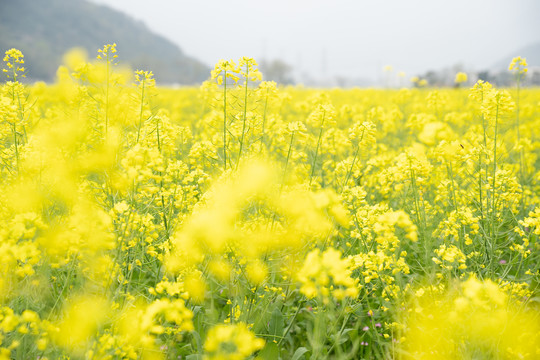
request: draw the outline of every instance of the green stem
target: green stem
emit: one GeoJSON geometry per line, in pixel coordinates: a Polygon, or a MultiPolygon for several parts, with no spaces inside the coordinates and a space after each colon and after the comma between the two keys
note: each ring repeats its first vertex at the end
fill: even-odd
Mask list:
{"type": "MultiPolygon", "coordinates": [[[[519,108],[520,102],[520,85],[521,75],[518,75],[517,86],[516,109],[516,126],[517,144],[519,148],[519,161],[520,181],[522,186],[524,186],[526,169],[524,169],[525,164],[524,163],[524,156],[523,149],[521,148],[520,125],[520,106],[519,108]]],[[[523,211],[524,201],[524,192],[522,192],[521,197],[521,205],[523,211]]]]}
{"type": "Polygon", "coordinates": [[[269,90],[267,89],[266,88],[266,93],[264,109],[263,114],[262,129],[261,140],[262,144],[265,144],[264,137],[265,139],[265,127],[267,115],[268,98],[268,94],[269,90]]]}
{"type": "Polygon", "coordinates": [[[496,115],[495,118],[494,141],[493,169],[492,187],[492,191],[491,218],[491,229],[492,241],[490,245],[489,260],[489,264],[491,264],[493,257],[493,253],[495,244],[497,239],[496,228],[496,205],[495,192],[496,182],[497,160],[497,143],[498,127],[499,105],[499,101],[497,101],[496,115]]]}
{"type": "Polygon", "coordinates": [[[294,322],[302,307],[302,304],[300,303],[299,302],[298,307],[289,324],[285,330],[282,336],[277,345],[279,346],[288,334],[294,322]]]}
{"type": "Polygon", "coordinates": [[[159,129],[159,118],[157,118],[156,121],[156,130],[157,140],[158,150],[160,153],[161,155],[161,145],[159,129]]]}
{"type": "Polygon", "coordinates": [[[312,165],[312,169],[310,177],[309,185],[311,185],[315,171],[316,164],[317,158],[323,132],[324,128],[325,114],[325,112],[323,112],[323,116],[321,124],[320,130],[316,147],[316,149],[312,165]]]}
{"type": "Polygon", "coordinates": [[[141,98],[140,110],[139,123],[137,135],[137,144],[139,141],[140,137],[140,133],[142,125],[143,114],[144,98],[145,85],[145,81],[143,79],[142,83],[141,98]]]}
{"type": "Polygon", "coordinates": [[[293,141],[295,132],[294,130],[291,135],[287,156],[284,168],[282,177],[282,181],[281,185],[280,192],[284,185],[285,179],[285,177],[292,150],[293,141]]]}
{"type": "Polygon", "coordinates": [[[224,74],[224,89],[223,110],[223,149],[224,167],[225,172],[227,169],[227,148],[226,150],[227,142],[226,136],[227,132],[227,72],[225,69],[224,74]]]}
{"type": "Polygon", "coordinates": [[[458,213],[458,209],[456,196],[455,183],[453,173],[452,164],[448,162],[447,163],[447,170],[451,181],[452,195],[453,206],[456,213],[457,214],[458,213]]]}
{"type": "Polygon", "coordinates": [[[343,191],[349,180],[353,170],[354,165],[358,155],[360,148],[358,145],[355,151],[351,165],[346,175],[346,177],[342,185],[341,189],[341,193],[343,193],[343,191]]]}
{"type": "MultiPolygon", "coordinates": [[[[12,125],[13,138],[15,150],[16,162],[16,166],[17,174],[19,171],[20,158],[19,151],[19,144],[17,134],[17,124],[15,120],[12,125]]],[[[17,85],[16,81],[11,87],[11,90],[12,102],[15,103],[16,96],[17,98],[19,106],[18,107],[18,116],[21,123],[22,125],[22,121],[24,118],[24,116],[20,99],[19,93],[17,91],[17,97],[15,94],[15,85],[17,85]]]]}
{"type": "Polygon", "coordinates": [[[242,152],[243,148],[244,139],[245,135],[247,112],[248,89],[248,84],[249,68],[246,64],[246,71],[245,90],[244,105],[243,116],[243,123],[239,152],[238,156],[237,169],[240,162],[242,152]]]}
{"type": "Polygon", "coordinates": [[[16,167],[17,173],[19,170],[19,156],[18,143],[16,127],[16,123],[14,121],[13,126],[13,133],[15,150],[16,160],[16,167]]]}
{"type": "Polygon", "coordinates": [[[105,136],[107,135],[108,131],[108,124],[109,116],[108,118],[109,96],[109,79],[110,63],[109,56],[107,53],[106,77],[106,89],[105,110],[105,136]]]}

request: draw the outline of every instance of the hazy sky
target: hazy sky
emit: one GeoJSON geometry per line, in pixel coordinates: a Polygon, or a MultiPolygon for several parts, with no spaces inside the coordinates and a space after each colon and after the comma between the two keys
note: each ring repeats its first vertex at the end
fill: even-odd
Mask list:
{"type": "Polygon", "coordinates": [[[334,76],[358,77],[378,79],[385,65],[392,65],[395,71],[404,71],[411,76],[432,69],[438,69],[460,63],[470,70],[479,70],[488,68],[504,56],[511,55],[521,47],[540,41],[540,1],[536,0],[323,0],[122,0],[91,0],[120,10],[145,23],[151,30],[168,38],[180,46],[184,52],[212,66],[220,59],[236,59],[242,56],[250,56],[258,60],[280,58],[299,70],[318,78],[334,76]]]}

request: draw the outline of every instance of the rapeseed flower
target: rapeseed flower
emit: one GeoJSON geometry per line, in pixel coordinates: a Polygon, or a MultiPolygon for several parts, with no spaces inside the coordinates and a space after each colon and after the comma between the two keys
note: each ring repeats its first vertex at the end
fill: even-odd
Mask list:
{"type": "Polygon", "coordinates": [[[447,291],[440,293],[426,292],[415,301],[406,316],[407,326],[404,333],[405,339],[402,346],[406,358],[417,359],[430,359],[434,357],[441,359],[453,359],[477,356],[495,356],[503,358],[512,358],[535,359],[540,353],[539,341],[540,329],[537,315],[526,309],[512,302],[496,283],[489,280],[481,281],[472,277],[462,283],[454,284],[447,291]]]}
{"type": "Polygon", "coordinates": [[[262,349],[265,343],[263,339],[257,338],[248,328],[244,323],[239,323],[232,325],[216,325],[209,330],[206,340],[204,344],[205,354],[204,358],[210,360],[210,359],[231,360],[238,360],[247,358],[256,351],[262,349]]]}
{"type": "Polygon", "coordinates": [[[326,304],[331,297],[341,301],[346,297],[354,298],[358,295],[359,289],[357,282],[351,276],[351,264],[349,259],[341,259],[341,252],[333,248],[329,248],[322,253],[316,249],[307,254],[306,258],[302,267],[298,272],[297,278],[301,285],[300,290],[306,297],[310,298],[321,297],[326,304]]]}
{"type": "Polygon", "coordinates": [[[454,83],[459,84],[464,83],[468,81],[468,77],[466,73],[462,72],[458,72],[455,77],[454,83]]]}
{"type": "Polygon", "coordinates": [[[24,56],[20,50],[13,48],[6,51],[3,60],[5,63],[6,68],[3,69],[3,71],[9,79],[11,78],[14,82],[18,82],[17,81],[18,76],[25,77],[25,72],[26,70],[24,66],[24,56]]]}

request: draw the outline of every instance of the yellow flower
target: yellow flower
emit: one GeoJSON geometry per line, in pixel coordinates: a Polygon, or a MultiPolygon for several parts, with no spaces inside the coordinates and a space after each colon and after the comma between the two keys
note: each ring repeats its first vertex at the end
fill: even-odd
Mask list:
{"type": "Polygon", "coordinates": [[[24,56],[20,50],[13,48],[6,51],[3,60],[6,64],[7,68],[3,68],[3,72],[7,74],[8,80],[10,77],[13,81],[17,81],[17,78],[21,72],[20,76],[25,77],[25,69],[23,65],[24,63],[24,56]]]}
{"type": "Polygon", "coordinates": [[[247,358],[256,351],[262,349],[265,343],[263,339],[257,338],[248,328],[246,324],[242,323],[238,323],[233,325],[216,325],[209,330],[207,336],[204,346],[205,354],[204,358],[209,360],[213,359],[218,360],[238,360],[247,358]]]}
{"type": "Polygon", "coordinates": [[[443,292],[429,290],[420,298],[414,297],[411,303],[404,313],[406,325],[404,334],[406,341],[401,345],[406,359],[458,359],[494,356],[511,359],[537,359],[540,352],[540,324],[536,313],[512,302],[496,283],[489,280],[481,281],[473,277],[460,284],[456,284],[443,292]]]}
{"type": "Polygon", "coordinates": [[[527,68],[528,65],[526,61],[526,58],[516,57],[514,58],[513,58],[509,66],[508,70],[512,71],[520,75],[527,73],[528,69],[527,68]]]}
{"type": "Polygon", "coordinates": [[[467,82],[468,78],[467,74],[463,72],[458,72],[456,75],[455,79],[455,83],[459,84],[467,82]]]}
{"type": "Polygon", "coordinates": [[[239,79],[238,75],[237,75],[240,71],[236,64],[233,60],[219,60],[216,64],[214,69],[211,72],[211,79],[213,80],[217,79],[218,83],[221,84],[224,78],[223,77],[232,79],[236,83],[239,79]]]}
{"type": "Polygon", "coordinates": [[[301,284],[300,292],[309,298],[320,296],[327,301],[330,292],[334,298],[340,300],[346,297],[350,297],[355,298],[358,294],[358,282],[351,277],[351,263],[350,259],[341,259],[341,252],[333,248],[329,248],[321,254],[319,248],[312,251],[307,255],[302,267],[297,274],[297,278],[301,284]]]}
{"type": "Polygon", "coordinates": [[[155,85],[155,81],[153,72],[151,71],[136,70],[135,73],[135,79],[139,87],[151,87],[155,85]]]}
{"type": "Polygon", "coordinates": [[[104,45],[103,49],[98,49],[98,53],[97,58],[98,59],[102,60],[103,58],[109,64],[114,64],[114,60],[119,56],[117,55],[116,54],[117,50],[116,49],[116,43],[104,45]]]}
{"type": "Polygon", "coordinates": [[[70,300],[66,307],[64,318],[59,325],[59,331],[54,338],[58,344],[69,349],[79,352],[84,348],[84,344],[90,340],[94,336],[96,331],[100,325],[107,317],[107,311],[108,305],[106,300],[101,297],[80,295],[70,300]]]}

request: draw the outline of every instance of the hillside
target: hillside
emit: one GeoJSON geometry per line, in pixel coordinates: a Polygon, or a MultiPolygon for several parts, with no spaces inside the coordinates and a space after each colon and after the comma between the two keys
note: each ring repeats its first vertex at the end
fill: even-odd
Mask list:
{"type": "Polygon", "coordinates": [[[510,54],[503,58],[493,64],[492,68],[495,70],[504,70],[508,68],[508,66],[514,57],[518,56],[525,57],[530,68],[531,67],[540,67],[540,42],[536,42],[538,43],[531,44],[525,47],[519,49],[510,54]]]}
{"type": "Polygon", "coordinates": [[[184,54],[180,48],[164,37],[154,34],[141,22],[137,21],[122,13],[105,6],[98,5],[82,0],[0,0],[0,52],[13,47],[20,49],[25,55],[28,79],[51,81],[54,77],[62,56],[68,49],[76,46],[85,48],[92,57],[105,44],[116,42],[120,61],[129,64],[135,69],[148,69],[154,72],[156,80],[161,83],[171,83],[190,84],[198,83],[208,77],[210,69],[199,61],[184,54]]]}

